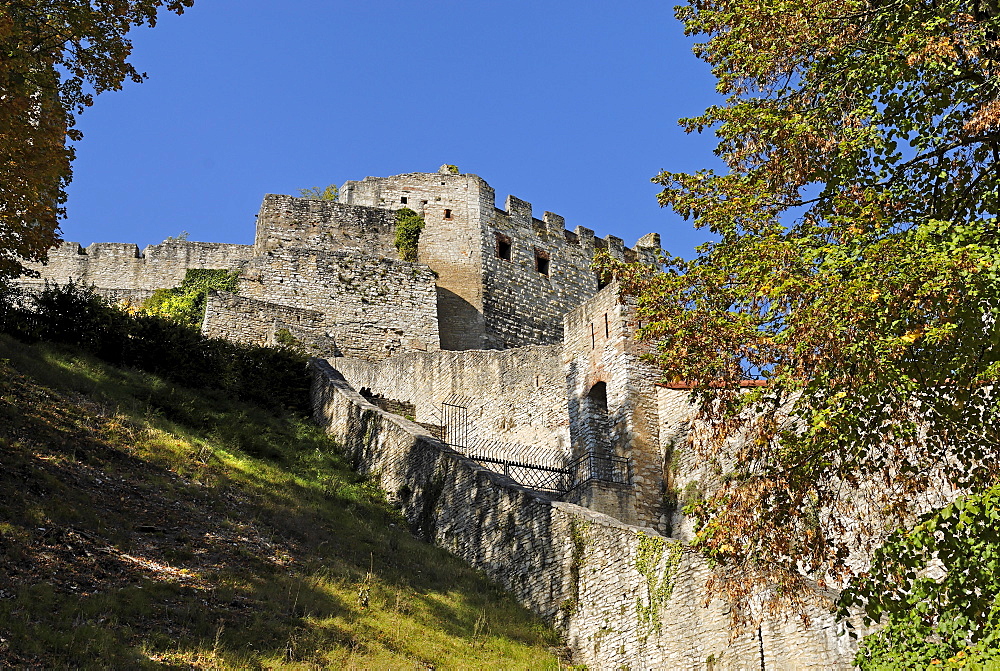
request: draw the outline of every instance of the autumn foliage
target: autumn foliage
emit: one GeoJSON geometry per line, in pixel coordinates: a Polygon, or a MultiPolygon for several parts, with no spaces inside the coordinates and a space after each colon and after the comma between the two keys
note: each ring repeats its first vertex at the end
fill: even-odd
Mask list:
{"type": "MultiPolygon", "coordinates": [[[[1000,372],[1000,249],[996,219],[1000,204],[1000,24],[995,1],[800,1],[694,0],[677,10],[689,34],[707,37],[694,51],[711,65],[727,101],[681,123],[689,132],[713,129],[726,170],[659,174],[659,201],[715,235],[691,260],[666,256],[661,272],[603,257],[601,265],[618,276],[624,292],[636,296],[650,359],[662,368],[665,380],[696,380],[700,409],[696,445],[720,474],[720,488],[688,511],[700,520],[697,545],[721,567],[713,585],[740,606],[799,604],[866,573],[865,559],[893,532],[962,491],[982,491],[1000,480],[998,396],[993,385],[1000,372]],[[767,381],[764,386],[740,387],[747,378],[767,381]]],[[[863,604],[869,593],[854,592],[855,603],[863,604]]]]}
{"type": "Polygon", "coordinates": [[[44,260],[47,250],[58,241],[58,220],[64,213],[65,189],[72,177],[73,148],[70,143],[82,137],[74,127],[76,115],[92,104],[95,94],[120,89],[126,79],[138,82],[145,78],[127,60],[132,48],[127,35],[132,26],[155,25],[160,9],[182,13],[194,0],[12,0],[0,5],[0,184],[0,278],[21,274],[21,262],[44,260]]]}

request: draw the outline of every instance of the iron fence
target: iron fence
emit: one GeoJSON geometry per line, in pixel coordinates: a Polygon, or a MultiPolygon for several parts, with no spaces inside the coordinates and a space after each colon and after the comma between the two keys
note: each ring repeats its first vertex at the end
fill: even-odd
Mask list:
{"type": "Polygon", "coordinates": [[[598,482],[622,485],[632,485],[631,461],[626,458],[587,452],[565,465],[560,465],[524,446],[509,445],[495,441],[470,438],[467,406],[459,404],[457,398],[450,398],[442,403],[442,425],[443,441],[469,458],[497,473],[501,473],[523,486],[541,491],[564,494],[590,482],[598,482]],[[531,461],[517,459],[517,457],[531,458],[531,461]],[[516,458],[504,458],[498,455],[511,456],[516,458]],[[540,461],[550,461],[546,465],[540,461]]]}
{"type": "Polygon", "coordinates": [[[564,493],[569,490],[570,471],[566,468],[562,468],[504,460],[470,453],[468,457],[496,472],[501,473],[525,487],[542,491],[557,493],[564,493]]]}
{"type": "Polygon", "coordinates": [[[570,490],[593,481],[623,485],[632,485],[631,460],[623,457],[604,455],[593,452],[586,452],[575,459],[567,466],[571,476],[570,490]]]}
{"type": "Polygon", "coordinates": [[[464,406],[445,401],[442,405],[442,419],[444,442],[464,452],[468,444],[468,409],[464,406]]]}

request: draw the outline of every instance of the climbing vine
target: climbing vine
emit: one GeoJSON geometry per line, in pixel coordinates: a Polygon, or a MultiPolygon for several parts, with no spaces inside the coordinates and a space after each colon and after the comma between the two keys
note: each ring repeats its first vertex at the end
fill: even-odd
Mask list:
{"type": "Polygon", "coordinates": [[[400,208],[396,213],[395,246],[399,252],[402,260],[412,262],[417,261],[417,253],[420,234],[424,226],[424,219],[414,211],[408,208],[400,208]]]}
{"type": "Polygon", "coordinates": [[[566,618],[575,613],[579,605],[580,591],[580,581],[581,571],[585,561],[585,555],[590,522],[573,519],[570,522],[570,538],[572,543],[571,560],[569,569],[571,581],[572,596],[561,604],[560,609],[566,618]]]}
{"type": "Polygon", "coordinates": [[[679,542],[668,542],[665,538],[649,536],[641,531],[637,536],[639,541],[635,562],[636,570],[645,578],[647,586],[647,603],[643,603],[641,596],[637,598],[636,609],[640,625],[643,631],[643,640],[650,634],[659,632],[662,624],[659,612],[672,595],[683,549],[679,542]]]}

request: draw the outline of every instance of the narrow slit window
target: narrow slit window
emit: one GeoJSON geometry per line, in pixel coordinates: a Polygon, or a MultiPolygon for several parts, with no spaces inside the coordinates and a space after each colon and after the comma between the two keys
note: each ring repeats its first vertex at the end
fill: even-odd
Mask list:
{"type": "Polygon", "coordinates": [[[452,219],[452,210],[450,209],[445,209],[444,212],[444,219],[448,220],[452,219]]]}
{"type": "Polygon", "coordinates": [[[609,336],[609,325],[608,314],[606,313],[604,314],[605,332],[605,337],[608,338],[609,336]]]}
{"type": "Polygon", "coordinates": [[[502,260],[511,261],[512,255],[512,238],[500,233],[495,233],[496,239],[496,256],[502,260]]]}
{"type": "Polygon", "coordinates": [[[537,248],[535,248],[535,257],[536,269],[538,273],[548,276],[550,271],[550,258],[548,252],[537,248]]]}
{"type": "Polygon", "coordinates": [[[592,344],[592,349],[594,349],[596,345],[595,331],[593,323],[590,324],[590,325],[592,344]]]}

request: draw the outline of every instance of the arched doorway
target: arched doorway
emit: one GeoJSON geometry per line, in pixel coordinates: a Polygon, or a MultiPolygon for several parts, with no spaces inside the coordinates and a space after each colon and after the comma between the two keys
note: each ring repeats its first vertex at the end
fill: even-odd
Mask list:
{"type": "Polygon", "coordinates": [[[600,479],[608,479],[609,475],[608,471],[611,465],[609,458],[613,453],[611,442],[610,422],[608,409],[607,386],[605,382],[601,381],[594,384],[586,395],[584,406],[585,416],[584,420],[585,432],[584,448],[591,456],[591,476],[600,479]]]}

